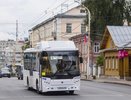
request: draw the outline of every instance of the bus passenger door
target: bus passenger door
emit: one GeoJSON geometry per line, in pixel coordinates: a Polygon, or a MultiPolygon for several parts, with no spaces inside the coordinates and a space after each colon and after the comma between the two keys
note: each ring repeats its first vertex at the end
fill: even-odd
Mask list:
{"type": "MultiPolygon", "coordinates": [[[[32,58],[30,60],[29,73],[29,86],[32,87],[33,87],[33,71],[32,62],[32,58]]],[[[30,54],[31,58],[32,56],[32,54],[30,54]]]]}
{"type": "Polygon", "coordinates": [[[29,69],[30,76],[33,76],[33,69],[31,65],[30,67],[30,71],[29,69]]]}
{"type": "Polygon", "coordinates": [[[30,65],[29,74],[29,83],[30,87],[33,87],[33,70],[32,65],[30,65]]]}
{"type": "Polygon", "coordinates": [[[37,60],[38,72],[38,77],[37,75],[38,82],[39,90],[42,91],[42,83],[41,70],[40,57],[40,53],[38,53],[37,56],[37,60]]]}
{"type": "Polygon", "coordinates": [[[41,65],[39,63],[39,88],[42,92],[42,82],[41,69],[41,65]]]}

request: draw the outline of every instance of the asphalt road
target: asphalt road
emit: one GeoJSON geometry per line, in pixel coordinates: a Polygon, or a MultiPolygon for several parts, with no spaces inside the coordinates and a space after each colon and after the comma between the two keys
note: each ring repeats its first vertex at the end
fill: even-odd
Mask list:
{"type": "Polygon", "coordinates": [[[81,84],[81,91],[79,92],[75,92],[75,94],[74,95],[70,95],[66,93],[52,93],[44,95],[37,94],[35,91],[31,91],[27,90],[25,86],[23,85],[23,81],[21,80],[17,80],[17,78],[0,78],[0,100],[131,100],[131,86],[119,85],[116,84],[100,83],[88,81],[82,81],[81,84]]]}

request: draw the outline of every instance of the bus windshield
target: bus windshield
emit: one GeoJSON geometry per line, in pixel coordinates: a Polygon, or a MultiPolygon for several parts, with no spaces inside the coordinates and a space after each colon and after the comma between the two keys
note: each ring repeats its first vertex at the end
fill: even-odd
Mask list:
{"type": "Polygon", "coordinates": [[[42,52],[42,76],[47,76],[45,77],[49,76],[56,79],[57,78],[72,78],[76,76],[79,76],[80,75],[79,68],[78,52],[79,51],[70,51],[66,52],[68,51],[62,52],[55,51],[51,52],[51,51],[46,52],[48,51],[44,52],[46,51],[42,52]]]}

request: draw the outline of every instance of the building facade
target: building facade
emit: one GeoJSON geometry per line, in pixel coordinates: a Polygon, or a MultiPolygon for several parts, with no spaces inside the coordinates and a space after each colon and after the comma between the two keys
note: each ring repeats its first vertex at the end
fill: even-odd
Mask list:
{"type": "Polygon", "coordinates": [[[49,41],[54,40],[69,40],[69,38],[79,34],[87,32],[86,31],[86,26],[84,24],[84,20],[86,16],[86,14],[84,10],[82,13],[81,9],[82,10],[80,6],[73,8],[72,9],[67,11],[64,13],[56,15],[53,17],[46,20],[32,28],[30,34],[29,34],[31,46],[33,47],[35,46],[37,42],[49,40],[49,41]]]}
{"type": "Polygon", "coordinates": [[[5,50],[5,61],[7,65],[14,65],[12,66],[18,65],[22,65],[23,63],[23,53],[22,49],[23,43],[16,43],[16,45],[9,47],[8,46],[5,50]]]}
{"type": "Polygon", "coordinates": [[[9,41],[0,41],[0,66],[4,66],[5,64],[5,49],[8,47],[14,46],[16,43],[16,42],[12,40],[7,40],[9,41]]]}
{"type": "Polygon", "coordinates": [[[19,65],[23,64],[23,54],[22,47],[24,43],[25,42],[21,42],[17,41],[19,42],[13,41],[2,41],[0,42],[1,44],[1,48],[0,52],[1,50],[0,55],[1,59],[0,60],[0,66],[3,67],[13,65],[14,66],[15,65],[19,65]]]}
{"type": "MultiPolygon", "coordinates": [[[[70,40],[73,40],[79,50],[79,55],[83,58],[83,62],[80,66],[81,73],[86,76],[87,72],[88,60],[88,54],[87,56],[88,52],[88,38],[87,34],[81,34],[77,35],[73,37],[70,38],[70,40]]],[[[96,39],[97,40],[95,40],[91,43],[91,47],[89,53],[90,51],[89,55],[90,53],[89,57],[90,55],[90,62],[89,71],[89,75],[93,75],[93,68],[94,70],[96,66],[95,67],[96,63],[96,59],[99,55],[100,43],[100,41],[96,39]],[[94,65],[94,68],[93,67],[94,65]]],[[[94,74],[96,73],[95,71],[94,74]]]]}
{"type": "Polygon", "coordinates": [[[104,36],[102,41],[101,48],[102,48],[101,52],[103,52],[104,56],[104,68],[105,72],[104,70],[106,76],[116,77],[119,78],[126,79],[130,79],[131,77],[131,26],[107,26],[105,30],[104,36]]]}

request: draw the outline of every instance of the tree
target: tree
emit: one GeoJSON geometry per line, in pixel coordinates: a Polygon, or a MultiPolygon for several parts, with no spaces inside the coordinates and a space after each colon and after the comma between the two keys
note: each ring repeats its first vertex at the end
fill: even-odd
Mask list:
{"type": "MultiPolygon", "coordinates": [[[[93,41],[96,37],[100,37],[101,40],[102,36],[102,35],[107,24],[108,25],[123,25],[123,20],[126,19],[127,19],[128,22],[131,21],[131,1],[129,0],[86,0],[82,3],[87,7],[88,7],[91,13],[91,38],[93,41]]],[[[87,14],[87,18],[85,22],[86,24],[88,21],[88,16],[87,14]]]]}
{"type": "Polygon", "coordinates": [[[101,55],[97,57],[96,61],[96,65],[99,66],[103,66],[104,62],[104,57],[105,56],[101,55]]]}
{"type": "Polygon", "coordinates": [[[27,42],[22,46],[22,50],[24,50],[28,48],[30,48],[30,42],[29,41],[25,41],[27,42]]]}

